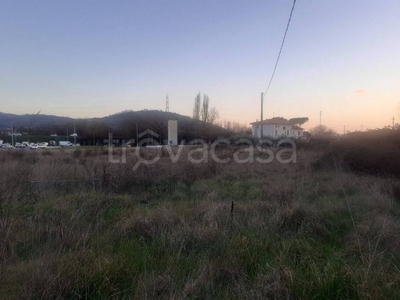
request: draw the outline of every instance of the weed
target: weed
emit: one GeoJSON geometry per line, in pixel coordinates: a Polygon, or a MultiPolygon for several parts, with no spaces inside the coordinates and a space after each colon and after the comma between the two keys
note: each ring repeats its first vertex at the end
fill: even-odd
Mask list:
{"type": "MultiPolygon", "coordinates": [[[[400,211],[398,185],[395,179],[348,172],[348,165],[328,164],[328,152],[322,155],[308,151],[300,151],[297,164],[238,164],[234,162],[222,165],[209,162],[193,164],[188,161],[185,151],[176,163],[171,163],[166,151],[155,165],[142,165],[134,171],[136,149],[129,149],[126,164],[113,164],[108,161],[108,151],[51,151],[52,155],[14,151],[0,152],[2,171],[0,179],[0,295],[5,299],[65,298],[188,299],[395,299],[400,297],[399,215],[400,211]],[[31,184],[41,182],[96,178],[103,180],[102,191],[84,184],[67,186],[31,184]],[[317,171],[311,167],[317,161],[327,163],[317,171]]],[[[219,158],[231,158],[236,148],[222,146],[216,149],[219,158]]],[[[156,152],[141,149],[143,157],[150,159],[156,152]]]]}

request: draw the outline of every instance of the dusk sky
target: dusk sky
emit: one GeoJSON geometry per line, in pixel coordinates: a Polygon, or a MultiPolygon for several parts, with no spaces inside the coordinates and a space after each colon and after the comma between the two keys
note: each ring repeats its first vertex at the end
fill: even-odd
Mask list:
{"type": "MultiPolygon", "coordinates": [[[[100,117],[126,110],[165,109],[165,97],[169,95],[170,111],[191,116],[196,93],[208,94],[211,106],[215,106],[220,112],[220,121],[227,120],[249,123],[260,119],[260,93],[266,90],[279,50],[293,2],[289,0],[262,1],[158,0],[105,1],[99,0],[61,1],[1,0],[0,8],[0,112],[23,114],[38,113],[74,117],[100,117]]],[[[319,123],[319,112],[322,111],[322,123],[342,134],[344,124],[349,131],[387,126],[394,116],[400,124],[400,0],[298,0],[295,9],[277,70],[264,104],[264,117],[269,118],[274,116],[291,117],[309,117],[310,121],[304,126],[307,130],[319,123]]]]}

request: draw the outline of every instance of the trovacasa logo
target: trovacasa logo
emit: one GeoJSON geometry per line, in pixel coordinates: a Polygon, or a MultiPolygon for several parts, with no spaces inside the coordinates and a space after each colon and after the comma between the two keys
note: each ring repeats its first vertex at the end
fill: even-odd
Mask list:
{"type": "MultiPolygon", "coordinates": [[[[185,153],[188,161],[193,164],[198,164],[207,163],[211,160],[219,164],[226,164],[233,161],[239,164],[250,164],[255,162],[263,164],[271,163],[275,160],[282,164],[297,163],[296,144],[292,139],[282,139],[277,143],[269,139],[261,139],[254,145],[254,141],[247,139],[238,139],[233,142],[226,139],[217,139],[212,143],[208,143],[203,139],[195,139],[190,141],[185,145],[172,146],[162,145],[158,142],[159,138],[158,134],[150,130],[146,130],[137,136],[142,139],[138,143],[135,153],[137,160],[132,170],[137,170],[142,165],[151,165],[157,163],[161,158],[163,154],[163,149],[165,149],[171,162],[176,163],[180,160],[186,146],[190,150],[185,153]],[[238,145],[242,146],[235,150],[232,157],[219,158],[216,149],[221,146],[228,146],[230,145],[238,145]],[[148,148],[156,149],[156,154],[150,158],[142,156],[143,152],[139,150],[148,148]],[[275,152],[268,148],[275,145],[279,146],[286,145],[284,147],[275,152]],[[256,153],[264,154],[262,157],[253,155],[256,153]]],[[[123,163],[127,163],[127,145],[132,144],[135,140],[122,141],[122,151],[119,155],[115,153],[113,147],[109,147],[108,154],[109,161],[114,164],[123,163]]],[[[109,134],[109,140],[112,140],[112,134],[109,134]]]]}

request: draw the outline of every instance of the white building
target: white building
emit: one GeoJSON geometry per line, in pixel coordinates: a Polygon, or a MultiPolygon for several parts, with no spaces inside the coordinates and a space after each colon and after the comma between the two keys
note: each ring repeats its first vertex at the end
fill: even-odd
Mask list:
{"type": "Polygon", "coordinates": [[[261,126],[263,133],[262,131],[263,138],[290,138],[297,139],[303,137],[303,130],[302,128],[291,123],[290,122],[278,119],[271,119],[269,120],[259,121],[251,123],[252,127],[252,133],[253,137],[261,138],[261,126]]]}
{"type": "Polygon", "coordinates": [[[169,120],[168,123],[168,145],[174,146],[172,145],[178,145],[178,121],[176,120],[169,120]]]}

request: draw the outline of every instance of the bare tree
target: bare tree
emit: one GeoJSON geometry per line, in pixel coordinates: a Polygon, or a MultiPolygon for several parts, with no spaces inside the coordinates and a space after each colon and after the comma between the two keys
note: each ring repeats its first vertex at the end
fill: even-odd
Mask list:
{"type": "Polygon", "coordinates": [[[331,137],[335,136],[336,132],[332,129],[324,125],[318,125],[313,128],[309,130],[309,131],[312,136],[321,137],[331,137]]]}
{"type": "Polygon", "coordinates": [[[195,99],[195,102],[193,112],[193,119],[195,120],[199,120],[200,118],[201,99],[201,95],[202,94],[198,93],[195,99]]]}
{"type": "Polygon", "coordinates": [[[208,120],[210,124],[213,124],[219,117],[219,111],[215,108],[217,107],[212,107],[209,112],[208,120]]]}
{"type": "Polygon", "coordinates": [[[201,109],[201,117],[202,121],[207,122],[208,122],[209,116],[209,97],[205,94],[204,93],[203,101],[201,109]]]}
{"type": "Polygon", "coordinates": [[[232,122],[231,123],[231,127],[230,129],[235,133],[245,133],[251,128],[248,125],[239,123],[240,122],[234,121],[232,122]]]}
{"type": "Polygon", "coordinates": [[[232,128],[232,122],[228,120],[226,120],[225,118],[223,127],[226,129],[231,130],[232,128]]]}
{"type": "Polygon", "coordinates": [[[193,111],[193,117],[191,117],[195,120],[201,120],[207,123],[213,124],[219,117],[219,111],[214,107],[213,106],[210,110],[209,103],[209,96],[205,94],[204,94],[202,103],[201,101],[201,95],[202,94],[198,93],[195,99],[195,103],[193,111]]]}

